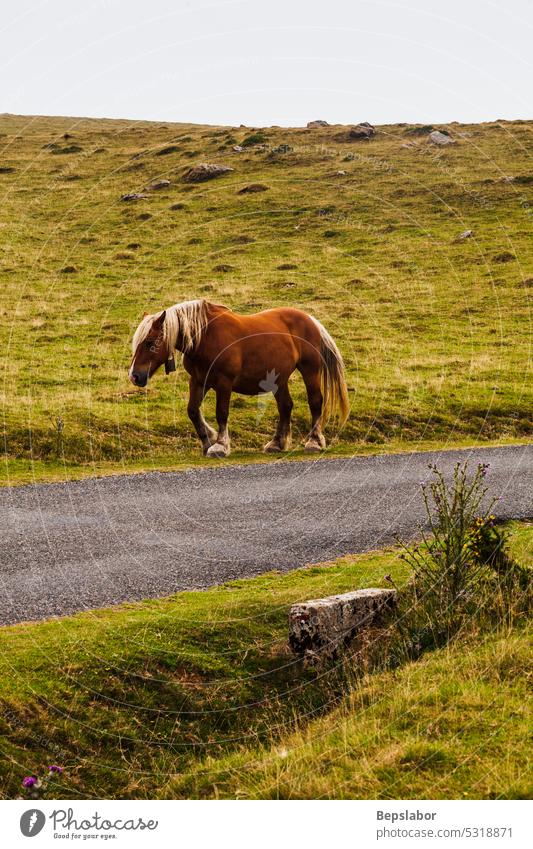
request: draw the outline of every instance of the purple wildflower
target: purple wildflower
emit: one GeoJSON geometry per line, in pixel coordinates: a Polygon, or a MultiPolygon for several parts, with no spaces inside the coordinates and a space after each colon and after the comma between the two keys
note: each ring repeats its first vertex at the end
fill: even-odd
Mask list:
{"type": "Polygon", "coordinates": [[[34,787],[38,782],[38,778],[35,776],[28,776],[23,779],[22,784],[23,787],[28,788],[34,787]]]}
{"type": "Polygon", "coordinates": [[[63,767],[62,767],[58,765],[50,765],[49,768],[49,772],[52,773],[59,774],[63,773],[63,767]]]}

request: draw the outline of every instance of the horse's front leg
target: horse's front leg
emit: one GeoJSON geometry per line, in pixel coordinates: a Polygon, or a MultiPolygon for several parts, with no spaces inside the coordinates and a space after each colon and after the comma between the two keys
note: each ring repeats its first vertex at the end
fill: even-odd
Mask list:
{"type": "Polygon", "coordinates": [[[230,383],[224,383],[216,387],[216,415],[218,427],[218,434],[215,443],[211,445],[207,452],[207,456],[212,457],[227,457],[230,453],[230,442],[227,424],[228,420],[231,394],[232,388],[230,383]]]}
{"type": "Polygon", "coordinates": [[[209,448],[216,442],[217,436],[216,432],[205,420],[200,408],[206,392],[204,385],[197,382],[195,378],[191,377],[189,383],[189,399],[187,411],[190,419],[194,426],[202,444],[204,454],[207,454],[209,448]]]}

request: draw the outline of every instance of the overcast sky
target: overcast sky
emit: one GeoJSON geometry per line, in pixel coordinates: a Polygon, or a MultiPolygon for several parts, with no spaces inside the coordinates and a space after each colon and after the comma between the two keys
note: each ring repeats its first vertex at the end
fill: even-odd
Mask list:
{"type": "Polygon", "coordinates": [[[300,125],[318,117],[337,124],[367,120],[372,123],[478,121],[500,118],[533,118],[533,12],[531,0],[277,0],[37,0],[2,0],[0,27],[0,113],[111,117],[237,125],[300,125]]]}

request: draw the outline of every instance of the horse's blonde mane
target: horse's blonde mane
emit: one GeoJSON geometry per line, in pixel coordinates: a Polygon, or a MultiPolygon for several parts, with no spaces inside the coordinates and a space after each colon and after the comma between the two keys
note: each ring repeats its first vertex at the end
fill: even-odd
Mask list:
{"type": "MultiPolygon", "coordinates": [[[[166,309],[166,314],[163,326],[163,343],[167,345],[169,353],[175,350],[179,334],[181,337],[183,353],[193,351],[201,339],[208,322],[207,311],[208,303],[204,298],[178,303],[166,309]]],[[[154,320],[161,312],[146,315],[142,320],[136,330],[132,342],[132,352],[135,353],[137,347],[147,336],[154,320]]]]}

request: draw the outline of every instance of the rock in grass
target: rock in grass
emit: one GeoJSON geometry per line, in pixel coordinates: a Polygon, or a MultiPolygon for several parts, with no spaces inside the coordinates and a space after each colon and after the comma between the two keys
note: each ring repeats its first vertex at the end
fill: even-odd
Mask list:
{"type": "Polygon", "coordinates": [[[394,609],[397,603],[397,590],[391,589],[369,588],[296,604],[291,607],[289,615],[289,646],[296,655],[307,655],[334,656],[366,628],[380,624],[394,609]]]}
{"type": "Polygon", "coordinates": [[[219,264],[212,269],[216,272],[225,273],[231,272],[230,271],[234,270],[234,266],[227,264],[219,264]]]}
{"type": "Polygon", "coordinates": [[[339,141],[349,142],[369,140],[375,133],[374,127],[367,122],[363,122],[359,124],[351,127],[345,132],[341,133],[334,137],[339,141]]]}
{"type": "Polygon", "coordinates": [[[257,193],[266,191],[270,188],[264,184],[258,183],[253,183],[255,184],[250,184],[238,190],[237,194],[242,195],[240,194],[257,193]]]}
{"type": "Polygon", "coordinates": [[[148,196],[144,194],[133,192],[127,193],[121,196],[120,200],[124,202],[137,201],[142,199],[146,199],[148,196]]]}
{"type": "Polygon", "coordinates": [[[175,211],[186,209],[186,205],[185,204],[181,202],[176,202],[178,203],[175,203],[170,206],[170,210],[175,211]]]}
{"type": "Polygon", "coordinates": [[[466,230],[462,232],[462,233],[458,235],[455,241],[461,241],[465,239],[471,238],[473,235],[473,230],[469,229],[471,230],[466,230]]]}
{"type": "Polygon", "coordinates": [[[171,183],[169,179],[163,179],[152,184],[147,187],[147,191],[154,191],[159,190],[170,187],[171,183]]]}
{"type": "Polygon", "coordinates": [[[366,140],[371,138],[374,134],[375,130],[371,127],[362,124],[350,128],[348,132],[348,140],[352,141],[353,140],[366,140]]]}
{"type": "Polygon", "coordinates": [[[453,139],[446,133],[437,130],[430,133],[428,137],[428,142],[437,145],[441,145],[455,144],[455,140],[453,139]]]}
{"type": "Polygon", "coordinates": [[[232,146],[232,150],[235,152],[242,152],[244,148],[240,145],[237,144],[232,146]]]}
{"type": "Polygon", "coordinates": [[[0,174],[4,174],[13,173],[15,170],[15,168],[11,166],[0,166],[0,174]]]}
{"type": "Polygon", "coordinates": [[[183,174],[182,179],[184,182],[191,183],[204,182],[216,178],[234,170],[232,167],[207,163],[203,163],[190,168],[183,174]]]}
{"type": "Polygon", "coordinates": [[[320,128],[329,126],[328,122],[324,120],[320,119],[316,119],[318,120],[314,120],[307,123],[307,128],[310,129],[320,128]]]}
{"type": "Polygon", "coordinates": [[[65,274],[69,274],[76,273],[78,269],[73,265],[67,265],[61,269],[61,273],[65,274]]]}

